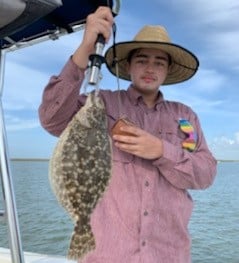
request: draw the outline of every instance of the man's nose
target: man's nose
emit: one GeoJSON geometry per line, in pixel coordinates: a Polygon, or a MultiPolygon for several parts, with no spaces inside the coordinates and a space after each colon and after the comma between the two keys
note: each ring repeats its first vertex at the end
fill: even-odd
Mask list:
{"type": "Polygon", "coordinates": [[[148,62],[146,66],[146,70],[149,71],[149,72],[154,71],[155,65],[153,62],[148,62]]]}

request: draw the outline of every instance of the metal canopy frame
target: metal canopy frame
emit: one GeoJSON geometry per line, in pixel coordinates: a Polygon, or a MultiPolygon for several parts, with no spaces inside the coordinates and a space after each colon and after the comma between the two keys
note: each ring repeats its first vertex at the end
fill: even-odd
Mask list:
{"type": "MultiPolygon", "coordinates": [[[[58,35],[58,33],[63,34],[68,34],[76,31],[79,25],[85,24],[85,20],[88,14],[92,13],[100,6],[108,6],[112,9],[114,8],[114,4],[118,1],[108,0],[61,0],[62,6],[58,7],[53,11],[37,19],[26,14],[32,21],[27,21],[26,17],[25,25],[22,25],[20,20],[19,30],[16,29],[14,25],[12,25],[12,31],[6,33],[6,27],[0,28],[0,49],[8,49],[13,46],[17,48],[23,45],[25,46],[29,43],[35,43],[38,39],[43,37],[47,37],[55,39],[58,35]]],[[[36,3],[39,2],[60,1],[58,0],[18,0],[29,3],[35,6],[28,10],[30,12],[36,8],[36,3]]],[[[14,1],[12,0],[4,0],[7,1],[14,1]]],[[[47,12],[45,9],[43,12],[47,12]]],[[[18,22],[17,20],[12,22],[18,22]]]]}
{"type": "MultiPolygon", "coordinates": [[[[13,26],[11,31],[7,32],[5,28],[0,28],[0,181],[2,185],[3,191],[4,210],[0,210],[0,219],[2,218],[7,222],[9,237],[9,244],[11,252],[12,263],[24,263],[24,257],[22,249],[19,226],[18,218],[15,199],[12,178],[10,161],[4,117],[4,110],[2,104],[2,100],[4,84],[4,73],[6,52],[12,51],[39,43],[50,39],[54,40],[63,35],[75,32],[83,28],[87,15],[95,11],[100,6],[109,6],[113,10],[113,5],[116,5],[115,9],[119,9],[120,0],[116,0],[114,4],[112,0],[62,0],[62,6],[58,7],[51,12],[41,17],[32,17],[30,21],[25,21],[25,24],[21,24],[17,27],[13,26]]],[[[35,4],[41,1],[51,1],[49,0],[18,0],[35,4]]],[[[51,0],[55,2],[60,0],[51,0]]]]}

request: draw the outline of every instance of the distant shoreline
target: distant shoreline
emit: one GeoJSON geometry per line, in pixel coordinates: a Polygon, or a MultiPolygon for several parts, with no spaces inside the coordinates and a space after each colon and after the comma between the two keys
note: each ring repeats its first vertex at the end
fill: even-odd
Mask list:
{"type": "MultiPolygon", "coordinates": [[[[48,161],[51,159],[47,158],[11,158],[11,161],[40,161],[38,162],[44,161],[48,161]]],[[[239,162],[239,160],[223,160],[219,159],[216,161],[221,162],[239,162]]]]}
{"type": "Polygon", "coordinates": [[[14,161],[40,161],[38,162],[43,161],[49,161],[49,158],[12,158],[9,160],[14,161]]]}
{"type": "Polygon", "coordinates": [[[217,160],[217,162],[239,162],[239,160],[217,160]]]}

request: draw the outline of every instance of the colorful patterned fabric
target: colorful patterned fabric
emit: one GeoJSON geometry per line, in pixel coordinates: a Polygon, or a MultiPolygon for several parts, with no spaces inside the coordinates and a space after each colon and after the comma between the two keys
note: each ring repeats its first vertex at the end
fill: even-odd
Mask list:
{"type": "Polygon", "coordinates": [[[185,149],[189,150],[191,152],[195,150],[197,143],[197,134],[192,125],[189,121],[184,119],[180,119],[179,122],[180,127],[181,131],[183,131],[186,135],[187,133],[188,138],[185,139],[182,143],[182,147],[185,149]]]}

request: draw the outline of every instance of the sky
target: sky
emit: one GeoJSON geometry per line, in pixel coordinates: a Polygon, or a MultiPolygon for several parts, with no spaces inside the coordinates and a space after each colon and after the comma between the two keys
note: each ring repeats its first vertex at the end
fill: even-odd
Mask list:
{"type": "MultiPolygon", "coordinates": [[[[116,42],[130,41],[144,25],[161,25],[166,28],[173,43],[180,45],[190,50],[198,57],[200,64],[197,74],[191,79],[179,84],[162,86],[161,90],[167,100],[179,101],[191,107],[198,115],[209,148],[217,159],[239,160],[239,59],[239,28],[238,24],[239,4],[238,0],[219,0],[215,1],[201,0],[194,1],[188,0],[160,0],[140,1],[132,0],[130,1],[121,1],[120,13],[115,19],[117,27],[116,42]]],[[[17,50],[6,53],[4,88],[2,98],[7,135],[7,144],[10,158],[50,158],[58,138],[51,135],[41,127],[38,116],[38,108],[41,102],[43,91],[51,76],[59,74],[63,66],[82,40],[83,30],[63,36],[56,40],[50,40],[17,50]]],[[[102,65],[103,78],[99,86],[105,89],[117,89],[117,79],[102,65]]],[[[128,88],[129,82],[120,81],[120,89],[128,88]]],[[[105,46],[105,50],[112,45],[112,40],[105,46]]]]}

